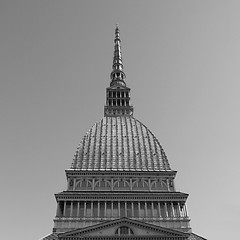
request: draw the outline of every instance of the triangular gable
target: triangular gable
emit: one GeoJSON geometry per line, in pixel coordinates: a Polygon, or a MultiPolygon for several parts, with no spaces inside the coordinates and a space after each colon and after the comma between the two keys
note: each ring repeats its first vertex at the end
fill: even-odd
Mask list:
{"type": "Polygon", "coordinates": [[[126,218],[122,218],[116,220],[110,221],[106,221],[102,223],[88,227],[77,229],[67,232],[59,234],[59,239],[69,239],[78,237],[81,238],[101,239],[103,237],[105,239],[113,237],[120,237],[115,233],[119,227],[127,227],[131,229],[133,233],[132,237],[137,237],[143,239],[146,237],[164,237],[164,239],[168,239],[165,237],[175,237],[180,240],[181,239],[187,239],[189,236],[189,234],[170,229],[134,220],[126,218]]]}
{"type": "Polygon", "coordinates": [[[51,234],[50,234],[40,239],[41,240],[58,240],[59,238],[58,239],[58,234],[57,233],[53,233],[51,234]]]}
{"type": "Polygon", "coordinates": [[[196,234],[192,233],[191,233],[188,240],[207,240],[207,239],[200,236],[196,234]]]}

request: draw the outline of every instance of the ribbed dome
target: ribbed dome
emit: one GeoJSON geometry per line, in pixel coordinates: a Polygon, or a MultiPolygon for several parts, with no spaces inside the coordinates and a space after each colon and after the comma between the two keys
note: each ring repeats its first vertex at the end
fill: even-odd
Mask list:
{"type": "Polygon", "coordinates": [[[139,121],[132,117],[128,116],[122,116],[120,117],[105,117],[91,128],[83,138],[77,149],[77,151],[74,157],[71,169],[86,170],[132,171],[170,171],[171,169],[166,156],[162,147],[156,138],[148,128],[139,121]]]}

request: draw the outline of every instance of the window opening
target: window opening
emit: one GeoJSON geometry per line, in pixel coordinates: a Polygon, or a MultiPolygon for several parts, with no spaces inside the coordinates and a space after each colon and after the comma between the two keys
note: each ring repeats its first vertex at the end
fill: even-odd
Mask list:
{"type": "Polygon", "coordinates": [[[133,235],[134,234],[132,229],[126,226],[122,226],[120,227],[115,231],[115,235],[121,236],[119,235],[133,235]]]}

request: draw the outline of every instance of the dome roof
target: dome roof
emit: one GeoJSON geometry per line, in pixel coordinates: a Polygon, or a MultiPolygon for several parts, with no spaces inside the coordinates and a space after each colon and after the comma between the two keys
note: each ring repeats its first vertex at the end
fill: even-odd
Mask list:
{"type": "Polygon", "coordinates": [[[71,169],[81,170],[120,171],[171,171],[167,158],[162,147],[156,138],[148,128],[139,121],[130,116],[121,116],[119,117],[105,117],[99,122],[93,125],[93,126],[86,134],[83,138],[78,147],[72,163],[71,169]]]}

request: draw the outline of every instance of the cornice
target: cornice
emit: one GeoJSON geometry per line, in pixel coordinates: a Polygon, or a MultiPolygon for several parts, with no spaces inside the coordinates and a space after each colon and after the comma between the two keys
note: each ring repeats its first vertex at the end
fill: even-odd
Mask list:
{"type": "Polygon", "coordinates": [[[172,171],[174,170],[168,171],[119,171],[121,170],[115,171],[111,170],[113,171],[102,170],[104,171],[96,170],[88,170],[70,169],[66,169],[65,171],[67,176],[91,176],[96,177],[100,176],[113,177],[119,176],[138,177],[155,177],[159,176],[164,177],[162,176],[167,176],[171,177],[176,175],[177,173],[177,171],[172,171]]]}
{"type": "Polygon", "coordinates": [[[128,193],[124,192],[120,193],[112,192],[111,193],[105,192],[75,192],[66,191],[59,193],[55,194],[55,197],[57,201],[66,200],[84,200],[103,201],[107,200],[116,201],[123,201],[127,200],[132,201],[146,200],[150,201],[181,201],[185,202],[187,200],[188,194],[179,192],[175,192],[153,193],[152,192],[146,193],[138,193],[130,192],[128,193]]]}

